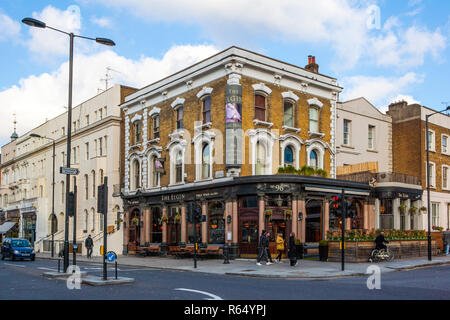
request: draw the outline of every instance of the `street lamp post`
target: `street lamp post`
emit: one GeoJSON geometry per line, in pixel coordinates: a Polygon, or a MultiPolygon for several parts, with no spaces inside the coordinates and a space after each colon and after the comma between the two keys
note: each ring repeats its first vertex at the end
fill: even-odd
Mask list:
{"type": "Polygon", "coordinates": [[[428,114],[425,116],[426,120],[426,169],[427,178],[426,176],[427,186],[427,198],[428,232],[428,260],[430,261],[432,260],[431,237],[431,220],[430,209],[431,205],[430,192],[430,179],[429,156],[429,118],[433,115],[438,113],[442,113],[450,110],[450,106],[446,106],[448,107],[444,110],[440,111],[433,112],[435,113],[428,114]]]}
{"type": "Polygon", "coordinates": [[[37,134],[31,133],[30,136],[33,137],[42,138],[47,139],[52,141],[53,153],[52,159],[53,165],[52,163],[53,168],[52,177],[52,202],[51,223],[51,234],[52,238],[51,253],[51,257],[54,257],[54,232],[55,234],[54,227],[54,221],[53,223],[55,216],[54,207],[55,191],[54,193],[55,185],[55,139],[54,139],[37,134]]]}
{"type": "MultiPolygon", "coordinates": [[[[73,71],[73,41],[75,37],[96,41],[98,43],[109,46],[114,46],[115,44],[112,40],[104,38],[91,38],[70,33],[48,26],[44,22],[31,18],[25,18],[21,21],[28,26],[42,28],[48,28],[61,33],[68,35],[70,40],[69,55],[69,81],[68,104],[67,144],[67,155],[66,164],[67,168],[70,168],[71,154],[71,136],[72,102],[72,93],[73,71]]],[[[69,218],[68,214],[69,204],[70,180],[70,174],[66,174],[66,190],[65,199],[66,203],[65,222],[64,255],[64,265],[63,269],[65,273],[69,265],[69,245],[68,241],[69,235],[69,218]]],[[[74,215],[74,227],[76,226],[76,215],[74,215]]],[[[77,231],[74,228],[74,233],[77,231]]]]}

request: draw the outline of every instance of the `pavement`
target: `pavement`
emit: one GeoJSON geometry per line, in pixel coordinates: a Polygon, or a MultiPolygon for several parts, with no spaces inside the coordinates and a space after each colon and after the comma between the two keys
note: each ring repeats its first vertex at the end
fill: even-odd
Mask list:
{"type": "MultiPolygon", "coordinates": [[[[281,263],[275,263],[271,265],[265,265],[264,263],[260,266],[256,265],[256,259],[240,259],[230,260],[230,264],[224,264],[222,259],[203,259],[197,261],[197,268],[194,268],[194,262],[192,258],[187,258],[177,259],[171,256],[165,257],[158,257],[150,256],[146,257],[134,256],[121,256],[119,255],[117,259],[118,266],[130,266],[140,268],[151,268],[155,269],[188,272],[195,272],[211,274],[224,275],[270,278],[299,279],[335,278],[367,275],[369,266],[375,265],[380,268],[381,273],[385,273],[439,265],[450,264],[450,256],[441,255],[433,257],[432,261],[428,261],[427,257],[421,257],[413,259],[401,259],[390,262],[370,263],[345,263],[345,270],[341,271],[341,262],[323,262],[306,259],[299,259],[296,267],[291,267],[288,260],[282,260],[281,263]]],[[[94,257],[89,259],[84,256],[77,256],[77,262],[102,263],[102,257],[94,257]]],[[[52,258],[49,253],[36,253],[36,258],[43,259],[52,259],[56,261],[58,257],[52,258]]],[[[114,263],[109,265],[113,267],[114,263]]]]}

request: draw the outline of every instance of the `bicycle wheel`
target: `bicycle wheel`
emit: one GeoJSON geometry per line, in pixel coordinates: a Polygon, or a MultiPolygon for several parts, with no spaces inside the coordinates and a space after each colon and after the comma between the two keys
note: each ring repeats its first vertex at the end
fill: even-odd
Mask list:
{"type": "Polygon", "coordinates": [[[379,251],[376,249],[374,249],[371,254],[372,263],[373,262],[379,262],[379,251]]]}
{"type": "Polygon", "coordinates": [[[388,255],[388,256],[386,260],[386,261],[390,261],[389,262],[393,260],[395,255],[394,254],[391,250],[387,249],[386,251],[388,255]]]}

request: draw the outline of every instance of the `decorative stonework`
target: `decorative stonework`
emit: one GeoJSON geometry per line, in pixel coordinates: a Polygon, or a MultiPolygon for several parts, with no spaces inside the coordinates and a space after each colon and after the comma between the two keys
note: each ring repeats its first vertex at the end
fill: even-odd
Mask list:
{"type": "Polygon", "coordinates": [[[176,109],[178,107],[183,105],[185,101],[185,99],[183,98],[177,97],[176,100],[174,100],[171,104],[172,109],[176,109]]]}
{"type": "Polygon", "coordinates": [[[136,115],[131,119],[131,121],[133,124],[134,122],[142,120],[142,115],[138,114],[134,114],[136,115]]]}
{"type": "Polygon", "coordinates": [[[299,97],[296,95],[291,91],[286,91],[288,92],[282,92],[282,95],[283,99],[290,99],[296,102],[299,100],[299,97]]]}
{"type": "Polygon", "coordinates": [[[259,91],[263,92],[268,95],[270,95],[272,91],[272,90],[263,83],[258,83],[260,84],[256,84],[252,85],[252,86],[255,91],[259,91]]]}
{"type": "Polygon", "coordinates": [[[149,113],[148,115],[151,117],[156,116],[154,115],[159,115],[161,110],[160,108],[154,107],[149,113]]]}
{"type": "Polygon", "coordinates": [[[207,87],[203,87],[202,90],[197,93],[197,98],[199,98],[199,99],[204,96],[206,95],[210,95],[212,93],[213,89],[214,88],[207,87]]]}
{"type": "Polygon", "coordinates": [[[255,126],[258,125],[266,126],[267,127],[271,128],[274,124],[271,122],[262,121],[257,119],[254,119],[253,122],[255,126]]]}
{"type": "Polygon", "coordinates": [[[316,106],[320,108],[324,107],[323,106],[323,103],[319,101],[319,100],[315,97],[311,99],[308,99],[307,101],[310,106],[316,106]]]}

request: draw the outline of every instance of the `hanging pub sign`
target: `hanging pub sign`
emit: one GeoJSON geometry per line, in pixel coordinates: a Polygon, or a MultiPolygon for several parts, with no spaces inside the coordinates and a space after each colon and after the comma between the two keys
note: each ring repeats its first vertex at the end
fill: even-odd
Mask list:
{"type": "Polygon", "coordinates": [[[242,89],[241,85],[234,84],[226,86],[226,92],[225,113],[226,117],[225,121],[226,125],[226,167],[240,167],[242,162],[241,157],[242,124],[242,89]]]}
{"type": "Polygon", "coordinates": [[[155,161],[155,171],[158,173],[165,174],[164,165],[165,157],[163,158],[156,158],[155,161]]]}

